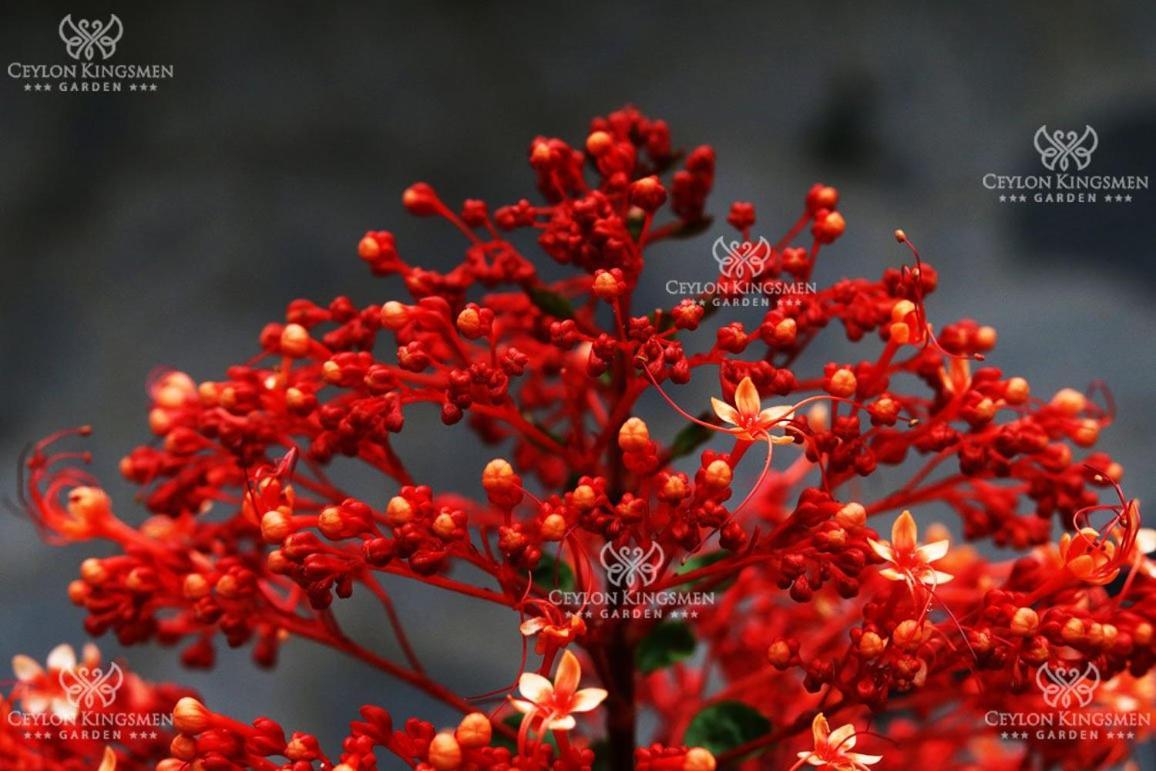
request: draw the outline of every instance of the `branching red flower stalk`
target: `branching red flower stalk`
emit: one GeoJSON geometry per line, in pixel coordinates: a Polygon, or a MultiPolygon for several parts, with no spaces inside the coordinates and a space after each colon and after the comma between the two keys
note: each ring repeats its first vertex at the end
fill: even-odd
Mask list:
{"type": "Polygon", "coordinates": [[[734,202],[726,219],[740,237],[704,293],[643,314],[634,299],[640,285],[660,274],[663,244],[711,228],[705,205],[716,175],[713,149],[675,150],[666,124],[628,107],[593,121],[582,149],[539,136],[528,152],[542,204],[525,199],[492,210],[479,199],[452,208],[425,182],[408,187],[401,201],[410,214],[444,220],[466,239],[461,262],[443,273],[404,261],[390,231],[369,231],[357,251],[375,275],[400,278],[410,296],[360,308],[342,296],[324,306],[298,299],[259,335],[261,353],[213,382],[162,371],[150,383],[152,442],[133,450],[120,465],[152,514],[137,527],[116,516],[109,498],[54,436],[36,446],[27,461],[27,509],[52,541],[111,540],[115,556],[85,559],[68,597],[87,611],[86,632],[133,644],[181,645],[185,666],[212,667],[217,645],[250,646],[257,665],[274,667],[281,646],[297,637],[330,647],[438,699],[464,716],[450,729],[412,718],[398,728],[384,709],[364,705],[341,747],[324,751],[311,733],[287,733],[267,717],[240,723],[187,696],[175,704],[172,741],[154,752],[113,740],[105,747],[38,742],[3,727],[0,742],[28,769],[37,757],[77,768],[108,753],[117,768],[374,770],[383,752],[422,770],[628,768],[712,771],[718,764],[773,768],[1103,767],[1121,761],[1148,729],[1080,738],[1025,735],[1009,742],[985,715],[1049,709],[1035,683],[1046,666],[1095,667],[1103,709],[1151,713],[1155,655],[1156,569],[1145,555],[1156,543],[1119,485],[1124,469],[1106,453],[1088,451],[1114,418],[1114,406],[1069,388],[1046,400],[1033,396],[1026,380],[985,364],[997,342],[996,330],[967,319],[938,327],[927,301],[939,278],[899,230],[916,264],[819,286],[816,267],[847,227],[835,188],[816,184],[784,236],[753,242],[755,206],[734,202]],[[411,643],[381,576],[429,585],[495,607],[524,637],[505,663],[517,677],[483,698],[467,698],[439,680],[411,643]],[[406,462],[434,442],[405,425],[413,412],[433,407],[447,427],[462,422],[500,456],[478,470],[485,498],[421,484],[406,462]],[[358,590],[375,597],[403,655],[394,661],[348,636],[331,609],[358,590]],[[800,354],[834,326],[867,351],[858,362],[828,362],[820,372],[796,373],[800,354]],[[365,499],[340,489],[325,470],[343,456],[379,471],[390,493],[365,499]],[[965,538],[1016,550],[1014,561],[988,560],[928,518],[945,509],[957,514],[965,538]],[[549,283],[508,234],[524,230],[571,275],[549,283]],[[725,319],[731,306],[754,299],[767,309],[755,326],[725,319]],[[660,432],[635,415],[644,397],[671,408],[660,432]],[[678,387],[691,382],[713,384],[712,412],[678,387]],[[889,493],[873,498],[856,479],[890,476],[889,493]],[[743,461],[759,473],[749,488],[734,481],[743,461]],[[656,717],[652,736],[638,733],[642,713],[656,717]],[[688,334],[715,323],[713,343],[688,334]]]}

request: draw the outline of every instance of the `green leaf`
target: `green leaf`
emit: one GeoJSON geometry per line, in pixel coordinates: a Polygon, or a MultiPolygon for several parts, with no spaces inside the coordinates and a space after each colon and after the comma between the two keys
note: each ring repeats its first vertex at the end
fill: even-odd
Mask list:
{"type": "MultiPolygon", "coordinates": [[[[515,741],[504,734],[498,732],[494,732],[492,742],[494,746],[505,747],[515,755],[517,754],[517,749],[515,741]]],[[[520,729],[523,714],[515,713],[506,717],[502,722],[516,732],[520,729]]],[[[544,738],[545,743],[557,748],[557,742],[552,732],[548,732],[544,738]]]]}
{"type": "Polygon", "coordinates": [[[724,701],[705,708],[692,719],[684,735],[683,742],[686,746],[707,748],[715,756],[733,749],[770,732],[771,724],[763,715],[745,703],[737,701],[724,701]]]}
{"type": "MultiPolygon", "coordinates": [[[[704,426],[694,423],[689,423],[676,434],[670,446],[670,456],[672,460],[689,455],[698,447],[711,439],[714,432],[704,426]]],[[[709,413],[703,412],[697,417],[705,421],[709,419],[709,413]]]]}
{"type": "Polygon", "coordinates": [[[568,319],[574,316],[573,306],[567,298],[560,294],[544,287],[528,287],[526,291],[532,303],[542,311],[557,318],[568,319]]]}
{"type": "MultiPolygon", "coordinates": [[[[724,549],[712,552],[697,555],[686,561],[686,563],[677,569],[676,573],[681,576],[716,563],[733,555],[724,549]]],[[[724,591],[735,583],[736,579],[732,577],[714,587],[713,591],[724,591]]],[[[699,579],[686,582],[691,587],[697,586],[707,579],[699,579]]]]}
{"type": "Polygon", "coordinates": [[[693,656],[696,645],[694,634],[685,622],[667,621],[656,625],[639,644],[635,652],[636,667],[644,674],[648,674],[693,656]]]}
{"type": "Polygon", "coordinates": [[[633,241],[638,241],[645,221],[645,216],[633,216],[626,219],[626,227],[633,241]]]}
{"type": "Polygon", "coordinates": [[[532,572],[533,583],[547,590],[556,589],[563,591],[573,591],[576,587],[576,580],[572,568],[566,563],[558,560],[550,554],[543,553],[539,562],[532,572]]]}

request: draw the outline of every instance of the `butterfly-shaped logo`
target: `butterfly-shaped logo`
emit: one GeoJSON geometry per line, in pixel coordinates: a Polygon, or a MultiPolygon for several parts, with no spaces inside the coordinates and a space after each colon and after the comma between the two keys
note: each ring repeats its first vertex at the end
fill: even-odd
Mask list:
{"type": "Polygon", "coordinates": [[[1061,664],[1054,667],[1043,665],[1036,672],[1036,682],[1043,695],[1044,700],[1049,706],[1067,709],[1075,705],[1086,706],[1092,701],[1094,693],[1100,682],[1100,673],[1093,663],[1089,662],[1083,670],[1074,667],[1065,667],[1061,664]]]}
{"type": "Polygon", "coordinates": [[[112,14],[107,22],[90,19],[84,19],[74,22],[69,14],[62,19],[59,25],[59,34],[66,47],[67,52],[73,59],[91,61],[98,52],[103,60],[107,60],[115,53],[116,47],[124,32],[122,23],[116,14],[112,14]]]}
{"type": "Polygon", "coordinates": [[[124,682],[124,675],[118,664],[113,663],[107,668],[79,666],[60,671],[58,678],[69,702],[78,708],[91,709],[98,703],[104,707],[109,707],[113,702],[117,692],[124,682]]]}
{"type": "Polygon", "coordinates": [[[712,247],[713,256],[723,276],[734,279],[756,276],[762,272],[771,256],[771,248],[765,237],[760,237],[758,242],[728,240],[721,236],[716,239],[712,247]]]}
{"type": "Polygon", "coordinates": [[[1045,123],[1038,129],[1034,136],[1034,145],[1041,158],[1042,165],[1050,171],[1068,172],[1071,167],[1083,171],[1090,164],[1092,155],[1098,146],[1098,135],[1090,125],[1086,125],[1082,134],[1072,130],[1067,131],[1061,130],[1049,131],[1045,123]]]}
{"type": "Polygon", "coordinates": [[[659,569],[664,559],[664,551],[657,542],[653,542],[647,550],[639,546],[624,545],[616,549],[611,541],[604,545],[600,553],[600,560],[607,573],[608,581],[613,585],[624,588],[629,587],[638,579],[644,587],[657,579],[659,569]]]}

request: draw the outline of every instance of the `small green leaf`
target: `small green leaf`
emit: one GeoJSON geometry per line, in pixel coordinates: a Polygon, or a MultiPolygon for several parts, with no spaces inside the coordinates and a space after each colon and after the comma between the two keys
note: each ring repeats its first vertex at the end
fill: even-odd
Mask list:
{"type": "Polygon", "coordinates": [[[706,748],[716,756],[769,733],[772,725],[763,715],[745,703],[737,701],[725,701],[707,707],[698,713],[691,721],[684,735],[683,742],[686,746],[706,748]]]}
{"type": "Polygon", "coordinates": [[[543,553],[539,562],[532,572],[533,582],[540,587],[547,590],[557,589],[563,591],[573,591],[576,587],[576,581],[572,568],[566,563],[558,560],[550,554],[543,553]]]}
{"type": "MultiPolygon", "coordinates": [[[[676,574],[684,575],[716,563],[733,555],[725,550],[720,550],[697,555],[687,560],[685,564],[678,568],[676,574]]],[[[735,578],[732,577],[713,587],[713,591],[724,591],[735,583],[735,578]]],[[[690,587],[698,586],[707,579],[698,579],[687,582],[690,587]]]]}
{"type": "Polygon", "coordinates": [[[642,673],[648,674],[693,656],[696,645],[696,640],[689,626],[685,622],[668,621],[657,624],[638,645],[635,652],[636,665],[642,673]]]}
{"type": "MultiPolygon", "coordinates": [[[[515,756],[517,753],[517,748],[514,740],[502,733],[495,732],[493,736],[493,742],[494,746],[508,748],[515,756]]],[[[516,732],[520,729],[523,714],[515,713],[506,717],[502,722],[516,732]]],[[[557,742],[552,732],[548,732],[544,738],[545,743],[557,748],[557,742]]]]}
{"type": "Polygon", "coordinates": [[[544,287],[528,287],[526,291],[532,303],[542,311],[557,318],[568,319],[574,316],[573,307],[569,300],[560,294],[544,287]]]}
{"type": "Polygon", "coordinates": [[[626,227],[633,241],[638,241],[645,221],[645,216],[632,216],[627,218],[626,223],[626,227]]]}
{"type": "MultiPolygon", "coordinates": [[[[696,448],[705,443],[713,436],[713,431],[697,423],[689,423],[676,434],[670,446],[670,456],[672,460],[691,454],[696,448]]],[[[709,413],[703,412],[697,418],[706,421],[710,417],[709,413]]]]}

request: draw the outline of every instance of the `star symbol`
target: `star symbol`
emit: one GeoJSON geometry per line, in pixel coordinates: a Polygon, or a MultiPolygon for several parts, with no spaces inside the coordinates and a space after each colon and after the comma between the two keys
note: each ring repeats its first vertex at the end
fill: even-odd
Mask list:
{"type": "Polygon", "coordinates": [[[154,83],[150,85],[150,90],[154,92],[157,91],[158,87],[157,84],[154,83]]]}
{"type": "Polygon", "coordinates": [[[150,737],[152,739],[156,739],[158,738],[158,734],[156,731],[152,731],[154,732],[151,732],[150,737]]]}
{"type": "Polygon", "coordinates": [[[1008,196],[1001,194],[999,197],[1000,202],[1006,202],[1008,196]]]}
{"type": "Polygon", "coordinates": [[[37,83],[33,86],[36,92],[40,92],[42,90],[41,85],[42,84],[37,83]]]}
{"type": "Polygon", "coordinates": [[[1002,732],[1001,734],[1001,738],[1005,740],[1009,738],[1008,732],[1002,732]]]}
{"type": "Polygon", "coordinates": [[[1019,197],[1019,201],[1021,202],[1025,202],[1027,201],[1027,197],[1026,196],[1021,194],[1019,197]]]}
{"type": "Polygon", "coordinates": [[[1130,739],[1135,739],[1136,735],[1134,731],[1129,731],[1126,736],[1130,739]]]}
{"type": "Polygon", "coordinates": [[[585,617],[588,618],[592,618],[593,614],[591,610],[586,610],[585,613],[585,617]]]}
{"type": "Polygon", "coordinates": [[[698,616],[699,615],[697,610],[691,612],[691,617],[693,618],[697,618],[698,616]]]}
{"type": "Polygon", "coordinates": [[[134,740],[138,738],[138,734],[135,731],[130,733],[130,738],[134,740]]]}
{"type": "Polygon", "coordinates": [[[32,90],[32,84],[27,84],[27,82],[24,86],[24,91],[28,92],[32,90]]]}
{"type": "Polygon", "coordinates": [[[130,84],[130,91],[134,92],[137,90],[137,86],[134,82],[134,84],[130,84]]]}
{"type": "Polygon", "coordinates": [[[32,736],[31,732],[25,732],[23,737],[27,740],[32,738],[32,736]]]}
{"type": "Polygon", "coordinates": [[[1132,202],[1132,195],[1128,194],[1124,196],[1125,203],[1126,202],[1132,202]]]}

